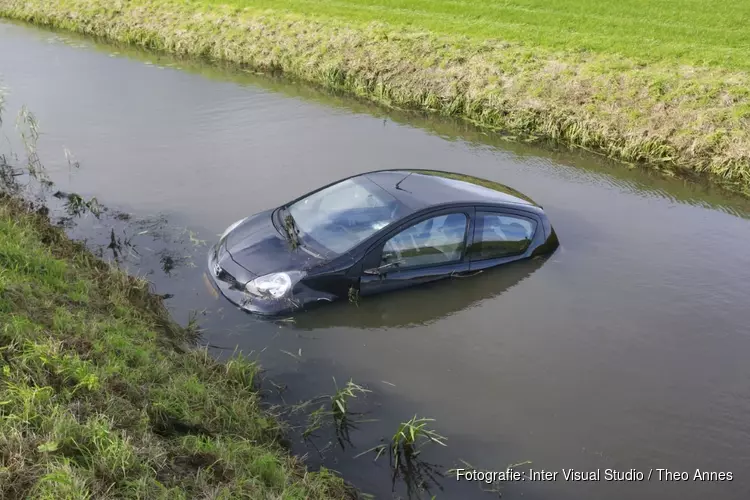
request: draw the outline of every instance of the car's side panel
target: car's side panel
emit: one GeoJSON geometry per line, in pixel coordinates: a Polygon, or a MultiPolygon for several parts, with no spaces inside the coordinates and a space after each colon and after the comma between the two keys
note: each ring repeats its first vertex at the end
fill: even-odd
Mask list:
{"type": "Polygon", "coordinates": [[[308,275],[301,282],[311,290],[319,292],[322,297],[327,297],[331,295],[341,298],[346,297],[350,288],[357,285],[357,280],[350,275],[349,270],[355,262],[350,256],[345,255],[333,261],[311,270],[308,275]]]}
{"type": "Polygon", "coordinates": [[[360,295],[369,295],[386,292],[409,287],[451,277],[452,276],[466,273],[469,269],[469,264],[466,260],[457,263],[414,269],[400,270],[386,273],[380,276],[362,275],[360,282],[360,295]]]}
{"type": "Polygon", "coordinates": [[[466,273],[469,269],[469,263],[466,257],[466,250],[471,243],[474,228],[473,207],[464,206],[422,211],[393,227],[370,246],[358,265],[353,268],[353,273],[359,274],[359,293],[364,296],[413,286],[466,273]],[[467,216],[467,226],[464,238],[464,248],[460,259],[454,262],[394,269],[386,271],[379,275],[365,274],[365,270],[376,268],[380,265],[383,247],[390,238],[411,226],[427,219],[460,212],[467,216]]]}

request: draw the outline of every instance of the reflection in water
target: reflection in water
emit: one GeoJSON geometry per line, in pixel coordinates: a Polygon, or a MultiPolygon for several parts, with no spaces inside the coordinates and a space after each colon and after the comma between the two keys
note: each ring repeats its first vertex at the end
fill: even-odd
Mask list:
{"type": "Polygon", "coordinates": [[[38,33],[52,43],[63,43],[72,47],[98,51],[109,55],[129,58],[162,68],[171,68],[196,74],[219,83],[229,82],[282,94],[290,98],[319,103],[328,107],[382,118],[382,126],[401,125],[419,128],[430,134],[451,142],[460,142],[471,144],[479,150],[493,148],[511,152],[521,158],[546,158],[558,164],[576,167],[576,176],[585,170],[594,182],[610,183],[645,198],[655,197],[723,211],[739,217],[750,218],[750,199],[727,191],[718,185],[698,179],[691,173],[671,173],[652,168],[640,168],[619,163],[581,149],[572,150],[545,141],[544,148],[533,147],[498,133],[488,132],[459,118],[427,115],[421,112],[384,108],[362,100],[356,100],[347,95],[289,81],[282,76],[263,75],[228,64],[175,57],[126,44],[92,43],[90,39],[68,32],[50,36],[48,31],[38,33]]]}
{"type": "Polygon", "coordinates": [[[433,492],[436,487],[440,492],[444,490],[440,480],[444,478],[441,465],[436,464],[432,464],[420,459],[418,453],[413,453],[407,454],[402,451],[397,451],[395,455],[391,453],[392,481],[392,491],[395,492],[397,483],[400,480],[405,484],[408,499],[415,499],[422,498],[423,494],[427,494],[429,498],[434,498],[433,492]]]}
{"type": "Polygon", "coordinates": [[[483,301],[498,296],[522,281],[542,266],[548,258],[540,257],[529,260],[513,263],[463,278],[455,278],[400,291],[362,298],[355,303],[339,302],[323,305],[294,317],[294,325],[301,329],[311,330],[344,327],[356,329],[368,329],[410,327],[426,325],[466,309],[477,306],[483,301]]]}

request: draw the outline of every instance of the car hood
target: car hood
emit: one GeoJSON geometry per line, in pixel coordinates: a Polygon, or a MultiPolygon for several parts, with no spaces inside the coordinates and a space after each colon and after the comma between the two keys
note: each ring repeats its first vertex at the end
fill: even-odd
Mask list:
{"type": "Polygon", "coordinates": [[[272,222],[273,209],[250,217],[229,233],[225,239],[226,250],[237,264],[256,276],[261,276],[269,273],[296,270],[307,270],[323,261],[300,248],[293,249],[289,241],[277,231],[272,222]]]}

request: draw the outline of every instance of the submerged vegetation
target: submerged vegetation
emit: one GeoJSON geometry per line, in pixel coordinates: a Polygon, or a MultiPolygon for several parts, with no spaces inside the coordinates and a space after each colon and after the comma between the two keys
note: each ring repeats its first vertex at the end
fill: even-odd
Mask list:
{"type": "Polygon", "coordinates": [[[420,458],[421,448],[428,443],[434,443],[446,447],[446,439],[430,427],[434,419],[426,418],[421,418],[415,415],[410,420],[401,423],[388,444],[381,444],[357,455],[357,457],[370,453],[375,453],[374,461],[377,461],[384,453],[388,452],[394,488],[397,479],[401,479],[405,482],[409,498],[420,497],[423,492],[431,493],[431,488],[436,487],[442,490],[440,480],[444,475],[437,464],[428,463],[420,458]]]}
{"type": "Polygon", "coordinates": [[[357,429],[357,425],[368,421],[359,418],[362,413],[352,412],[350,403],[352,399],[356,399],[358,395],[364,395],[372,391],[355,383],[351,380],[343,387],[339,388],[334,378],[336,389],[334,394],[321,396],[302,403],[291,408],[292,413],[304,410],[311,405],[323,400],[329,400],[330,404],[328,408],[324,405],[319,406],[316,410],[310,412],[307,417],[307,424],[302,434],[303,439],[314,445],[312,439],[320,431],[332,423],[336,438],[342,450],[346,449],[346,445],[353,446],[350,436],[350,431],[357,429]]]}
{"type": "Polygon", "coordinates": [[[429,111],[463,118],[484,127],[524,137],[556,140],[632,163],[646,163],[659,170],[707,174],[740,191],[750,194],[750,79],[744,49],[747,44],[747,4],[734,0],[711,12],[684,0],[670,0],[645,7],[632,0],[612,4],[575,0],[492,2],[353,0],[311,2],[300,0],[192,0],[59,0],[0,0],[0,15],[178,54],[231,62],[265,72],[278,73],[371,99],[388,106],[429,111]]]}
{"type": "MultiPolygon", "coordinates": [[[[192,348],[197,333],[193,322],[183,328],[172,320],[160,296],[153,294],[148,283],[107,264],[50,223],[46,206],[22,199],[33,179],[50,188],[36,153],[37,126],[31,114],[22,109],[18,123],[26,152],[24,161],[9,152],[0,156],[0,327],[0,498],[198,498],[309,499],[350,498],[354,493],[341,478],[324,468],[312,473],[282,447],[282,423],[259,404],[256,364],[239,355],[221,365],[204,350],[192,348]]],[[[67,197],[72,211],[99,206],[73,195],[67,197]]]]}

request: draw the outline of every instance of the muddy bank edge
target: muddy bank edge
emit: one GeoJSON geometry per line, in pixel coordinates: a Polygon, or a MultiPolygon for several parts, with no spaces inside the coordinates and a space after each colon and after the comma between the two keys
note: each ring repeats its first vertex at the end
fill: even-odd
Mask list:
{"type": "Polygon", "coordinates": [[[526,137],[558,140],[565,144],[586,148],[629,163],[644,163],[661,170],[705,174],[735,190],[750,194],[750,74],[722,69],[660,64],[645,65],[619,57],[584,53],[555,53],[498,41],[481,42],[460,37],[445,37],[423,32],[395,31],[379,24],[351,25],[328,19],[312,19],[289,14],[173,0],[0,0],[0,16],[72,31],[177,54],[236,63],[263,72],[282,73],[297,79],[354,94],[389,106],[421,110],[461,117],[481,126],[526,137]]]}
{"type": "Polygon", "coordinates": [[[0,451],[0,498],[174,498],[335,499],[353,498],[357,494],[333,473],[325,469],[311,473],[281,446],[282,429],[275,417],[261,408],[256,384],[257,365],[238,356],[220,365],[203,350],[185,347],[192,333],[173,322],[159,297],[152,293],[148,284],[104,263],[50,224],[45,211],[0,192],[0,451]]]}

